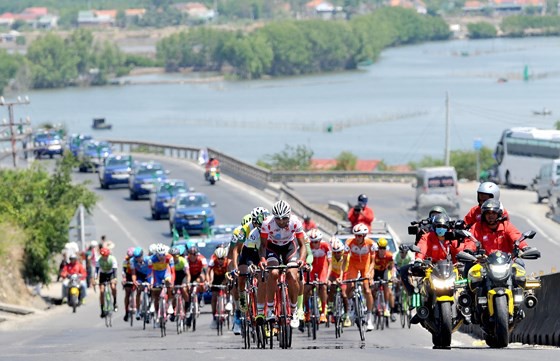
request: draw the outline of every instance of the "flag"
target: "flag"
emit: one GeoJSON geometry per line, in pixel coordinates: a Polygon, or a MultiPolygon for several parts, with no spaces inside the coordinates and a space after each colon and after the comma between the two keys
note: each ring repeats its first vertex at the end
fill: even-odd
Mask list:
{"type": "Polygon", "coordinates": [[[190,238],[190,237],[187,230],[184,227],[183,229],[183,239],[185,240],[189,240],[190,238]]]}
{"type": "Polygon", "coordinates": [[[172,233],[172,238],[173,236],[172,243],[172,247],[179,239],[179,234],[177,230],[173,224],[172,233]]]}
{"type": "Polygon", "coordinates": [[[205,165],[208,161],[209,158],[207,149],[203,148],[199,150],[198,161],[199,164],[201,165],[205,165]]]}
{"type": "Polygon", "coordinates": [[[205,216],[204,220],[202,234],[204,234],[209,237],[209,235],[210,237],[212,232],[208,222],[205,216]]]}

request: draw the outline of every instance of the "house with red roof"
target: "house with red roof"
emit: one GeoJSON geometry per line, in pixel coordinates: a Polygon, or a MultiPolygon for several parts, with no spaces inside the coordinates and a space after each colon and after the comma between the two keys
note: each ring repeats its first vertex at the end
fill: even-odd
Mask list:
{"type": "MultiPolygon", "coordinates": [[[[337,164],[337,159],[310,159],[310,166],[312,170],[324,171],[328,171],[333,169],[337,164]]],[[[364,172],[375,171],[377,167],[381,161],[379,160],[357,160],[356,165],[354,170],[364,172]]]]}

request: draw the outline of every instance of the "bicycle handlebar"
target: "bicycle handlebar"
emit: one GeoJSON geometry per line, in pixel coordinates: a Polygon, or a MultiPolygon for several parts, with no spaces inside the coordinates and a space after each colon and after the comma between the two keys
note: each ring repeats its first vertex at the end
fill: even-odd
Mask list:
{"type": "Polygon", "coordinates": [[[352,283],[361,282],[367,280],[369,280],[369,278],[364,277],[360,277],[362,278],[350,279],[341,281],[341,283],[345,284],[352,283]]]}

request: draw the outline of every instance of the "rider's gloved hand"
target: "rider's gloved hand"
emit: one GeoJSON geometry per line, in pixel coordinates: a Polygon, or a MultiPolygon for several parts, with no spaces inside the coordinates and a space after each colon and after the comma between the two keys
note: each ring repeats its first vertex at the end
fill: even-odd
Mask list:
{"type": "Polygon", "coordinates": [[[259,267],[262,269],[266,268],[267,264],[267,262],[265,258],[264,257],[262,258],[261,259],[259,263],[259,267]]]}

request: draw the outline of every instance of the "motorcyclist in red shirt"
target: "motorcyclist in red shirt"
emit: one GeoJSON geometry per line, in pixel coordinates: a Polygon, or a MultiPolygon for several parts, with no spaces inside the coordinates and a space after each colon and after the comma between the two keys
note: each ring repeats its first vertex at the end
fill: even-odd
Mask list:
{"type": "MultiPolygon", "coordinates": [[[[477,200],[478,204],[475,206],[473,206],[464,218],[465,225],[469,227],[473,225],[481,219],[481,207],[484,202],[489,199],[494,199],[499,201],[500,197],[500,189],[495,183],[491,182],[484,182],[479,185],[477,192],[477,200]]],[[[506,218],[508,216],[507,211],[503,210],[503,214],[506,218]]]]}
{"type": "Polygon", "coordinates": [[[371,225],[374,219],[374,214],[373,209],[367,206],[368,198],[366,194],[362,194],[358,196],[358,203],[354,207],[349,210],[348,215],[348,220],[350,221],[352,229],[356,225],[361,223],[366,225],[371,232],[371,225]]]}
{"type": "Polygon", "coordinates": [[[68,278],[74,274],[80,274],[80,304],[86,296],[87,283],[86,285],[87,272],[85,268],[82,263],[77,260],[78,258],[76,254],[69,255],[69,263],[65,265],[60,274],[61,278],[63,279],[62,284],[62,300],[67,299],[68,293],[68,286],[69,282],[68,278]]]}
{"type": "Polygon", "coordinates": [[[219,173],[220,173],[220,163],[218,159],[212,157],[211,156],[205,166],[205,178],[207,181],[210,173],[210,169],[212,168],[216,168],[216,172],[219,173]]]}
{"type": "Polygon", "coordinates": [[[309,232],[310,230],[315,229],[317,228],[317,224],[311,219],[309,215],[305,214],[302,217],[303,220],[302,225],[305,232],[309,232]]]}

